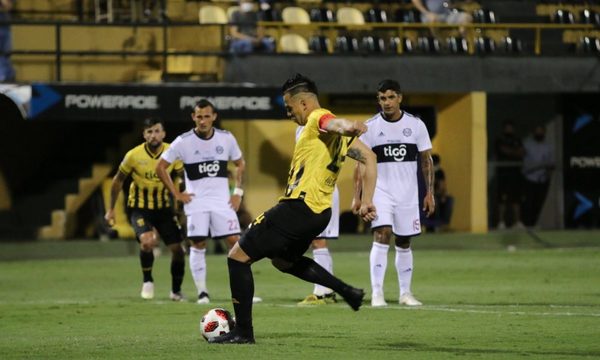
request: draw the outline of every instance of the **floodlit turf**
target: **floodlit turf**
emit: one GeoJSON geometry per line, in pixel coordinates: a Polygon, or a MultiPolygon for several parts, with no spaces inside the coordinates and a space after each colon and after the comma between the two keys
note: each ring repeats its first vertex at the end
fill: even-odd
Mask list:
{"type": "MultiPolygon", "coordinates": [[[[397,306],[398,290],[392,251],[389,257],[386,281],[386,298],[390,307],[373,309],[367,301],[359,312],[354,312],[343,303],[318,307],[299,307],[295,304],[312,290],[311,285],[278,272],[266,260],[253,265],[257,293],[265,302],[254,306],[256,345],[208,345],[199,335],[198,325],[201,314],[213,306],[230,308],[225,256],[208,255],[209,288],[213,301],[211,305],[198,305],[193,302],[175,303],[169,301],[168,256],[160,256],[155,265],[156,299],[149,301],[140,300],[141,277],[136,256],[56,260],[0,261],[0,359],[7,359],[280,359],[460,359],[464,358],[507,359],[579,359],[600,357],[600,248],[575,249],[481,250],[416,250],[413,291],[425,305],[417,309],[397,306]]],[[[335,273],[349,283],[369,290],[368,252],[338,252],[333,253],[335,273]]],[[[195,291],[187,268],[183,292],[192,297],[195,291]]]]}

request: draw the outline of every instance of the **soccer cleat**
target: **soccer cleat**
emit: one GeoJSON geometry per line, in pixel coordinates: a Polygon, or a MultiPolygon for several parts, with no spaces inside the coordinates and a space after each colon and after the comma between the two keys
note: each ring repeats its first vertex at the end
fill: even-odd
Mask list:
{"type": "Polygon", "coordinates": [[[325,301],[328,304],[332,304],[337,303],[336,293],[334,292],[330,292],[332,293],[324,294],[322,297],[325,301]]]}
{"type": "Polygon", "coordinates": [[[204,292],[201,292],[198,296],[197,304],[208,304],[210,303],[210,299],[208,293],[204,292]]]}
{"type": "Polygon", "coordinates": [[[499,222],[497,226],[497,230],[506,230],[506,226],[504,222],[499,222]]]}
{"type": "Polygon", "coordinates": [[[149,282],[144,282],[142,288],[141,293],[141,297],[148,300],[154,298],[154,286],[153,282],[147,281],[149,282]]]}
{"type": "Polygon", "coordinates": [[[314,294],[309,294],[305,299],[298,303],[298,305],[302,306],[307,305],[325,305],[327,304],[324,298],[318,296],[314,294]]]}
{"type": "Polygon", "coordinates": [[[248,335],[246,336],[241,333],[236,327],[231,331],[223,335],[208,339],[208,343],[219,344],[254,344],[255,340],[253,334],[248,335]]]}
{"type": "Polygon", "coordinates": [[[340,292],[340,294],[348,304],[354,311],[358,311],[361,305],[362,305],[363,299],[365,295],[364,291],[361,289],[351,287],[347,287],[343,292],[340,292]]]}
{"type": "Polygon", "coordinates": [[[371,302],[371,306],[374,307],[384,307],[388,305],[384,298],[384,295],[382,294],[377,294],[373,293],[372,295],[371,302]]]}
{"type": "Polygon", "coordinates": [[[181,291],[177,292],[172,292],[171,290],[169,297],[172,301],[181,302],[181,301],[185,301],[185,298],[182,292],[181,291]]]}
{"type": "Polygon", "coordinates": [[[420,306],[423,304],[415,298],[411,293],[407,293],[399,297],[399,304],[401,305],[414,306],[420,306]]]}
{"type": "Polygon", "coordinates": [[[264,300],[260,297],[254,296],[252,300],[253,304],[259,303],[263,301],[264,300]]]}

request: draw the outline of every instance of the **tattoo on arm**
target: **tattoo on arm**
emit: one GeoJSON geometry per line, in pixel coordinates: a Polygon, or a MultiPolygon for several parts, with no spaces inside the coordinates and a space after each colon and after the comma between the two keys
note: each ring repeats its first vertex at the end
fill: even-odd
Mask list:
{"type": "Polygon", "coordinates": [[[422,165],[421,167],[425,182],[425,185],[428,192],[433,193],[433,179],[434,175],[433,170],[433,166],[432,159],[428,152],[422,154],[422,165]]]}
{"type": "Polygon", "coordinates": [[[362,163],[363,163],[367,160],[366,159],[363,153],[359,149],[355,147],[350,147],[347,152],[347,156],[353,159],[362,163]]]}

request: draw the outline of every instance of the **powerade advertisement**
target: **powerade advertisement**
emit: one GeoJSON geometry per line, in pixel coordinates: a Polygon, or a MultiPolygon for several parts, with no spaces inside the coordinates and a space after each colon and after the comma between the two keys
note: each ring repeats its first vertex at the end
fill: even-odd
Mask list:
{"type": "Polygon", "coordinates": [[[205,97],[214,104],[223,118],[246,119],[285,119],[286,116],[280,89],[251,86],[219,85],[204,86],[195,84],[179,84],[154,86],[150,85],[109,85],[37,84],[33,83],[31,87],[29,103],[25,100],[23,104],[29,120],[69,120],[114,121],[139,119],[148,116],[155,116],[170,121],[178,120],[187,121],[195,103],[205,97]]]}
{"type": "Polygon", "coordinates": [[[572,97],[566,104],[564,120],[563,158],[564,180],[565,228],[600,228],[600,105],[592,99],[579,97],[572,97]]]}

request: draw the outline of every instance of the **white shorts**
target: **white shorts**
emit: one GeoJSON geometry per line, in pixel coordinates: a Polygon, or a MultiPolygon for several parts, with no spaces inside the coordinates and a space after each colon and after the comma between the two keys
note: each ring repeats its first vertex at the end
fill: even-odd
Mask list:
{"type": "Polygon", "coordinates": [[[377,218],[371,222],[371,227],[374,228],[386,226],[391,226],[394,234],[398,236],[411,236],[420,235],[421,231],[419,205],[405,207],[401,207],[393,203],[388,199],[383,199],[379,198],[373,200],[377,211],[377,218]]]}
{"type": "Polygon", "coordinates": [[[187,215],[187,237],[209,237],[209,233],[212,238],[217,238],[226,237],[230,235],[235,235],[240,234],[240,225],[236,214],[234,210],[230,208],[225,208],[209,211],[203,211],[187,215]]]}
{"type": "Polygon", "coordinates": [[[317,236],[318,239],[322,239],[331,240],[339,238],[339,219],[340,215],[339,210],[339,192],[336,186],[333,193],[333,197],[331,209],[331,217],[329,222],[327,226],[323,232],[317,236]]]}

